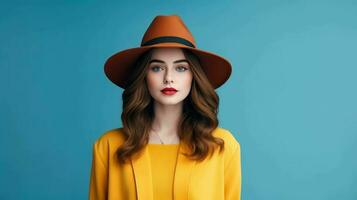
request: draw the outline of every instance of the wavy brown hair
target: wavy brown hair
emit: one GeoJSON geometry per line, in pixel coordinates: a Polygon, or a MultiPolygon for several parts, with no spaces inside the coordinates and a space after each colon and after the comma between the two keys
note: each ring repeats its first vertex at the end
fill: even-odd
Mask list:
{"type": "MultiPolygon", "coordinates": [[[[188,146],[190,150],[190,154],[183,154],[188,158],[200,161],[204,160],[208,155],[212,156],[214,151],[218,146],[221,152],[224,148],[224,142],[221,138],[217,138],[212,135],[212,131],[218,127],[218,121],[217,116],[218,112],[219,98],[202,68],[198,57],[188,50],[181,48],[190,66],[193,76],[191,90],[188,96],[184,99],[182,115],[178,124],[177,131],[180,140],[188,146]]],[[[125,141],[116,152],[120,163],[124,163],[134,154],[140,151],[148,144],[151,127],[154,118],[153,99],[150,94],[146,84],[146,74],[148,67],[148,62],[151,60],[152,48],[139,57],[132,70],[124,91],[122,95],[123,105],[123,110],[121,116],[125,141]]]]}

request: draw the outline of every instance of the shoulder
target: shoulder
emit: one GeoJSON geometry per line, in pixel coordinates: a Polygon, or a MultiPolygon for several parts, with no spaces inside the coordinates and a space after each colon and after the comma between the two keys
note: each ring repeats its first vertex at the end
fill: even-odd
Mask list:
{"type": "Polygon", "coordinates": [[[213,132],[213,136],[223,139],[224,143],[224,147],[226,156],[229,157],[233,156],[235,154],[240,153],[240,144],[239,142],[231,132],[231,131],[221,127],[217,127],[213,132]]]}
{"type": "Polygon", "coordinates": [[[230,131],[226,129],[221,127],[217,127],[213,132],[213,136],[218,137],[224,140],[225,144],[231,148],[236,148],[240,145],[238,141],[235,137],[230,131]]]}
{"type": "Polygon", "coordinates": [[[103,151],[108,150],[109,146],[112,147],[119,147],[125,140],[125,138],[123,132],[123,128],[121,127],[117,128],[116,128],[108,130],[102,133],[96,140],[94,145],[98,147],[97,148],[103,151]]]}

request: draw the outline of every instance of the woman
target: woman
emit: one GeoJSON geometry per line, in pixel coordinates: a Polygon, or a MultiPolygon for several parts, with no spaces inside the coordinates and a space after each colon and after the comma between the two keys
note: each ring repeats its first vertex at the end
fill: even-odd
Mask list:
{"type": "Polygon", "coordinates": [[[228,79],[231,73],[231,66],[229,62],[220,56],[201,50],[197,49],[192,35],[178,15],[174,15],[155,17],[145,33],[140,47],[125,50],[115,54],[109,58],[105,64],[105,73],[112,82],[124,89],[123,96],[122,127],[107,131],[93,144],[93,156],[90,183],[89,198],[94,200],[135,199],[151,200],[155,199],[200,200],[233,200],[239,200],[241,195],[241,171],[240,146],[238,142],[228,130],[218,127],[218,121],[217,117],[219,98],[214,90],[220,86],[228,79]]]}

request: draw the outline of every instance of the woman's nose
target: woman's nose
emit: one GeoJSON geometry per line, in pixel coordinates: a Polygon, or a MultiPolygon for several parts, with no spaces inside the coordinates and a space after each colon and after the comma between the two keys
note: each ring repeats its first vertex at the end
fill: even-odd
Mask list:
{"type": "Polygon", "coordinates": [[[173,83],[173,79],[171,73],[171,71],[170,73],[168,69],[165,73],[164,78],[164,83],[169,83],[169,82],[173,83]]]}
{"type": "Polygon", "coordinates": [[[165,80],[164,82],[165,84],[170,82],[173,83],[173,80],[165,80]]]}

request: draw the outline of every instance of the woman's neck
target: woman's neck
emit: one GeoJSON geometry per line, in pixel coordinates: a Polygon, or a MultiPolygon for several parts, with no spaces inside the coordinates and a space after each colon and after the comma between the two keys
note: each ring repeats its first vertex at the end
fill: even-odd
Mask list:
{"type": "Polygon", "coordinates": [[[179,140],[177,134],[177,130],[178,124],[182,114],[182,104],[170,105],[163,105],[155,102],[154,107],[154,111],[155,115],[154,120],[152,126],[153,131],[159,135],[162,140],[166,142],[170,141],[170,143],[175,143],[179,142],[179,140]]]}

